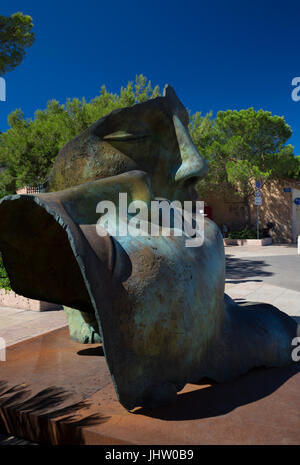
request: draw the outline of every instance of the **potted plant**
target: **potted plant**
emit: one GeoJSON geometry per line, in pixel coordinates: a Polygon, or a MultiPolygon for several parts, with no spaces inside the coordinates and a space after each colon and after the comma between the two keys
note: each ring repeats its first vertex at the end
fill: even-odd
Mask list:
{"type": "Polygon", "coordinates": [[[224,245],[262,245],[260,246],[268,245],[272,243],[272,239],[269,234],[269,228],[259,229],[259,236],[257,239],[257,231],[249,228],[245,228],[245,229],[234,231],[229,232],[227,238],[224,238],[224,245]]]}

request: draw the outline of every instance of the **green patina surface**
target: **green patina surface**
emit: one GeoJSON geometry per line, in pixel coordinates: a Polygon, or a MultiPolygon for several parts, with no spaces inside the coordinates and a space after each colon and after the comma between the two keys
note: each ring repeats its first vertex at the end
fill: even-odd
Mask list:
{"type": "Polygon", "coordinates": [[[188,382],[196,382],[204,376],[220,381],[227,381],[256,366],[281,366],[291,363],[291,341],[297,334],[297,323],[275,308],[264,304],[238,306],[224,294],[225,268],[223,240],[218,227],[206,218],[204,224],[204,241],[201,247],[186,247],[185,236],[121,236],[118,232],[99,237],[96,226],[99,216],[95,209],[100,200],[111,200],[117,207],[120,193],[127,193],[127,206],[133,200],[142,200],[148,204],[157,197],[183,201],[197,199],[193,185],[207,172],[206,163],[193,145],[188,130],[188,114],[171,87],[166,87],[164,96],[134,106],[115,111],[95,123],[63,148],[56,159],[49,181],[47,194],[5,197],[0,203],[0,248],[13,289],[24,296],[64,304],[72,339],[85,343],[102,342],[106,359],[120,402],[128,409],[141,406],[153,407],[176,399],[176,393],[188,382]]]}
{"type": "Polygon", "coordinates": [[[81,311],[67,307],[64,307],[64,310],[67,317],[68,327],[69,325],[70,338],[75,341],[85,344],[100,343],[102,342],[101,336],[99,334],[98,324],[94,315],[90,313],[81,312],[81,311]]]}

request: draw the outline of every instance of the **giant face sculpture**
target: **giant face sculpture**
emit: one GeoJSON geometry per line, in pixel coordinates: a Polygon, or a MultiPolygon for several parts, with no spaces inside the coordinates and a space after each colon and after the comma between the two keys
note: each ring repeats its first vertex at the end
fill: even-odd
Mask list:
{"type": "Polygon", "coordinates": [[[264,304],[239,307],[224,294],[224,251],[222,237],[218,228],[212,221],[205,219],[203,245],[187,249],[185,236],[122,236],[117,232],[113,235],[99,235],[96,226],[99,216],[95,209],[100,201],[109,200],[118,205],[120,193],[126,193],[128,202],[142,200],[148,205],[156,197],[164,197],[171,201],[195,199],[194,182],[206,173],[206,164],[192,143],[187,129],[188,115],[172,88],[167,87],[163,97],[114,112],[98,121],[63,148],[58,156],[49,179],[48,193],[5,197],[0,204],[0,247],[14,291],[28,297],[55,302],[67,306],[71,337],[102,342],[106,358],[120,402],[129,410],[137,406],[153,406],[174,400],[177,392],[188,382],[195,382],[205,376],[220,381],[228,380],[256,366],[277,366],[291,363],[292,338],[297,335],[297,323],[273,307],[264,304]]]}
{"type": "Polygon", "coordinates": [[[195,182],[207,173],[207,166],[192,143],[187,127],[189,119],[187,112],[171,87],[167,85],[164,96],[127,108],[114,111],[104,118],[99,120],[63,148],[57,158],[49,180],[49,191],[56,191],[98,179],[101,179],[133,170],[140,170],[146,172],[151,181],[151,189],[154,196],[164,197],[170,200],[177,199],[183,200],[191,198],[191,188],[195,182]]]}

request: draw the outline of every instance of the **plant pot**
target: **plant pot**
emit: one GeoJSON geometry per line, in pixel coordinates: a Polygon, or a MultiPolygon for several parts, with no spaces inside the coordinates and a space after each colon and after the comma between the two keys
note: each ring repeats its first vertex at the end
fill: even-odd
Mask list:
{"type": "Polygon", "coordinates": [[[235,245],[240,246],[263,246],[270,245],[272,242],[272,238],[268,237],[267,238],[257,239],[236,239],[224,238],[224,246],[231,246],[235,245]]]}

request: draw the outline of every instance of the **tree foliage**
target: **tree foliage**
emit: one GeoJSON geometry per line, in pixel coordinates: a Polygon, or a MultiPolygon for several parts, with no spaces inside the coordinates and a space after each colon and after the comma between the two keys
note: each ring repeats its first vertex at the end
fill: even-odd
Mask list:
{"type": "Polygon", "coordinates": [[[7,274],[6,269],[5,270],[3,263],[2,256],[0,253],[0,289],[5,289],[6,291],[10,291],[11,289],[10,281],[7,274]]]}
{"type": "Polygon", "coordinates": [[[300,180],[300,156],[296,156],[295,159],[295,169],[294,167],[293,172],[292,174],[294,178],[300,180]]]}
{"type": "Polygon", "coordinates": [[[261,180],[262,184],[270,182],[273,178],[284,177],[297,177],[299,173],[299,164],[294,156],[293,147],[286,144],[292,133],[290,126],[285,122],[284,118],[262,110],[256,111],[252,108],[238,111],[234,110],[220,111],[214,120],[209,122],[209,129],[204,137],[205,143],[204,145],[202,135],[195,143],[209,163],[209,172],[207,177],[198,184],[198,189],[202,195],[208,192],[222,192],[229,191],[231,195],[235,194],[243,199],[248,209],[248,218],[250,224],[250,201],[255,191],[255,181],[261,180]]]}
{"type": "Polygon", "coordinates": [[[71,139],[87,128],[99,118],[118,108],[129,106],[142,102],[160,95],[159,86],[152,88],[151,82],[141,75],[136,77],[135,82],[129,82],[126,87],[121,87],[119,95],[108,91],[104,85],[101,87],[100,94],[87,103],[85,99],[68,99],[64,105],[55,100],[48,102],[46,110],[36,110],[33,120],[25,119],[21,109],[16,110],[9,115],[8,120],[10,127],[6,132],[0,135],[0,164],[3,168],[0,172],[0,196],[10,193],[14,193],[16,189],[28,185],[36,186],[42,184],[47,178],[59,150],[71,139]]]}
{"type": "Polygon", "coordinates": [[[31,46],[34,41],[34,35],[32,31],[33,26],[33,22],[31,17],[27,15],[23,15],[20,11],[8,17],[0,15],[0,75],[4,74],[12,70],[21,63],[25,55],[25,48],[31,46]]]}
{"type": "MultiPolygon", "coordinates": [[[[209,163],[209,174],[197,185],[202,197],[208,191],[221,191],[230,190],[238,193],[248,203],[254,191],[253,182],[258,179],[267,182],[279,176],[300,177],[300,162],[293,155],[293,146],[285,144],[293,132],[283,118],[262,110],[256,111],[251,108],[246,110],[219,112],[214,120],[211,113],[204,115],[198,112],[190,115],[189,129],[193,140],[202,155],[209,163]]],[[[0,136],[0,197],[26,185],[40,185],[46,180],[59,150],[71,139],[90,126],[93,122],[118,108],[129,106],[160,96],[159,86],[153,87],[146,77],[138,75],[134,82],[130,82],[117,93],[109,92],[103,84],[98,95],[89,102],[84,99],[68,99],[63,105],[55,100],[48,102],[46,109],[36,111],[33,119],[26,119],[19,108],[8,116],[10,128],[0,136]]]]}

